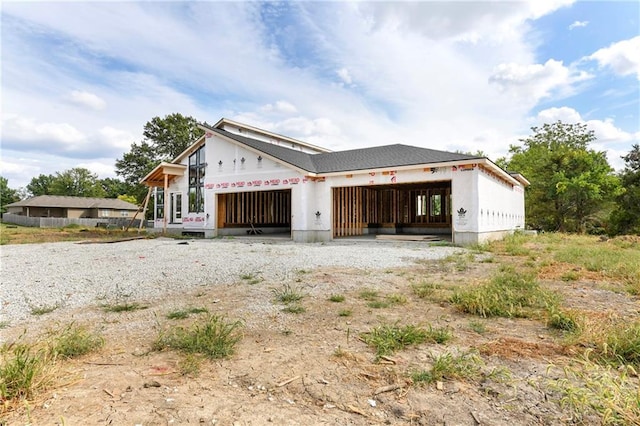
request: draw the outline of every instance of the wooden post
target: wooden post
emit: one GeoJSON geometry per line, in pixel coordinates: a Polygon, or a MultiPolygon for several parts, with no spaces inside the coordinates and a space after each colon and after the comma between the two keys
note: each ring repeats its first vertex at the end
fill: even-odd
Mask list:
{"type": "Polygon", "coordinates": [[[153,187],[149,187],[149,189],[144,202],[142,218],[138,229],[139,234],[142,228],[143,221],[145,221],[146,216],[146,212],[150,198],[153,187]]]}
{"type": "Polygon", "coordinates": [[[167,197],[168,195],[168,174],[164,173],[164,183],[163,196],[164,208],[163,229],[163,235],[166,234],[167,225],[169,210],[169,205],[167,197]]]}

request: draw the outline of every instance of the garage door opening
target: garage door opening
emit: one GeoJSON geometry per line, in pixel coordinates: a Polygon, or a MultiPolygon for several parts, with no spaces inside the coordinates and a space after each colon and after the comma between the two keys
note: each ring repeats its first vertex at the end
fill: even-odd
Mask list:
{"type": "Polygon", "coordinates": [[[239,235],[288,234],[290,238],[291,230],[291,190],[275,190],[268,191],[241,192],[217,195],[218,206],[217,219],[218,235],[222,236],[239,235]]]}
{"type": "Polygon", "coordinates": [[[452,232],[451,221],[451,181],[425,183],[359,187],[345,187],[333,188],[333,237],[338,237],[367,235],[440,235],[450,237],[452,232]]]}

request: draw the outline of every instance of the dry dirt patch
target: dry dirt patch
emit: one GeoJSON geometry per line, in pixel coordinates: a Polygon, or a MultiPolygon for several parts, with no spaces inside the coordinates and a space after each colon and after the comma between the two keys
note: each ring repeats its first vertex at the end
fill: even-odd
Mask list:
{"type": "MultiPolygon", "coordinates": [[[[568,355],[558,334],[549,331],[543,321],[526,319],[483,319],[458,313],[446,300],[447,289],[479,281],[497,267],[493,264],[474,264],[462,270],[435,261],[379,270],[362,270],[347,268],[322,268],[305,271],[278,282],[262,280],[253,284],[247,279],[199,289],[177,297],[142,301],[148,309],[121,313],[105,313],[97,304],[63,314],[55,313],[2,330],[6,338],[15,338],[27,327],[30,338],[39,335],[54,323],[64,324],[72,321],[95,326],[105,336],[107,344],[100,352],[66,363],[59,384],[16,411],[8,413],[3,420],[6,424],[96,424],[115,425],[214,424],[219,425],[312,424],[519,425],[572,423],[569,415],[555,402],[557,398],[544,384],[553,378],[547,370],[550,363],[562,365],[568,355]],[[167,313],[183,307],[205,307],[210,313],[244,321],[243,336],[232,358],[205,362],[199,375],[182,375],[179,364],[183,356],[173,351],[157,352],[150,350],[160,328],[173,324],[188,324],[198,318],[197,314],[183,320],[167,320],[167,313]],[[359,336],[378,325],[398,323],[449,328],[454,338],[444,345],[428,343],[408,348],[380,361],[359,336]],[[481,377],[471,380],[445,379],[441,382],[420,386],[411,382],[411,372],[430,368],[438,355],[478,350],[482,360],[481,377]],[[273,291],[286,283],[298,289],[305,295],[301,303],[306,311],[296,314],[282,312],[283,305],[274,301],[273,291]],[[374,309],[361,295],[362,289],[377,291],[379,297],[393,296],[405,302],[374,309]],[[412,291],[412,285],[426,280],[443,286],[433,298],[421,299],[412,291]],[[343,294],[346,300],[338,303],[327,300],[332,295],[343,294]],[[482,323],[486,331],[476,332],[470,322],[482,323]]],[[[585,418],[586,423],[598,424],[600,420],[585,418]]],[[[595,303],[591,308],[605,307],[595,303]]]]}

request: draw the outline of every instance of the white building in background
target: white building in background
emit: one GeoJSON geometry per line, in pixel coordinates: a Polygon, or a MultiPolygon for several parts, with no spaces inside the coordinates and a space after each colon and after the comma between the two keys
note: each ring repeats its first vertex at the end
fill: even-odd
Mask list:
{"type": "Polygon", "coordinates": [[[487,158],[398,144],[334,152],[297,140],[222,118],[215,126],[200,126],[206,133],[170,163],[161,163],[141,181],[157,192],[153,228],[166,232],[207,237],[277,233],[285,233],[297,242],[320,242],[342,237],[371,234],[420,235],[440,235],[460,245],[484,242],[525,227],[524,190],[529,183],[522,175],[505,171],[487,158]]]}

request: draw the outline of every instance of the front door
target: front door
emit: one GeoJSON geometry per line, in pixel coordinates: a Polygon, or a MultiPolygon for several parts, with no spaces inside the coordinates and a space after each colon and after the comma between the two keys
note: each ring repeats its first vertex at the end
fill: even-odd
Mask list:
{"type": "Polygon", "coordinates": [[[171,203],[171,223],[182,223],[182,193],[171,193],[170,201],[171,203]]]}

